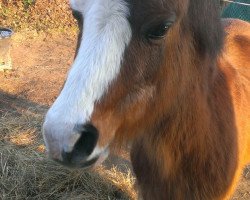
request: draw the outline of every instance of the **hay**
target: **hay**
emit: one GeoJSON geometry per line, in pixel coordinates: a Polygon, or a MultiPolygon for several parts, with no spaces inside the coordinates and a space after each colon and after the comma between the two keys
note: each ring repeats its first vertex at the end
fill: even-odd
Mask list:
{"type": "Polygon", "coordinates": [[[42,114],[33,110],[29,110],[22,113],[6,113],[0,117],[0,199],[49,199],[53,200],[58,199],[70,199],[74,200],[81,199],[97,200],[125,199],[136,199],[136,193],[133,188],[134,183],[134,179],[129,170],[127,174],[118,171],[116,168],[108,169],[101,167],[93,171],[76,170],[65,168],[48,159],[44,152],[44,148],[41,134],[42,114]]]}

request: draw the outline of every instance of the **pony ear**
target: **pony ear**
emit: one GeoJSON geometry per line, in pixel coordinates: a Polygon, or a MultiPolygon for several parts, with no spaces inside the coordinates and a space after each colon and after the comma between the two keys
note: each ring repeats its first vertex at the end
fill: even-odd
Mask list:
{"type": "Polygon", "coordinates": [[[218,54],[222,47],[224,31],[223,32],[222,24],[220,18],[220,5],[218,0],[190,0],[189,5],[188,11],[189,27],[191,27],[191,31],[193,34],[196,50],[202,55],[208,54],[213,57],[214,57],[218,54]]]}

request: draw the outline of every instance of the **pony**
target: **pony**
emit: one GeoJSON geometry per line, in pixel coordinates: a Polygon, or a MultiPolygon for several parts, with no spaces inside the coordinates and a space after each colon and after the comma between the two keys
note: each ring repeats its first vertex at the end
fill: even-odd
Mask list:
{"type": "Polygon", "coordinates": [[[111,147],[127,144],[131,146],[131,161],[137,180],[140,198],[147,200],[222,200],[229,199],[235,190],[243,169],[250,161],[250,24],[239,20],[220,20],[218,0],[71,0],[70,4],[81,28],[75,60],[60,94],[47,113],[43,126],[43,134],[48,154],[54,160],[70,167],[88,168],[96,166],[106,159],[111,147]]]}

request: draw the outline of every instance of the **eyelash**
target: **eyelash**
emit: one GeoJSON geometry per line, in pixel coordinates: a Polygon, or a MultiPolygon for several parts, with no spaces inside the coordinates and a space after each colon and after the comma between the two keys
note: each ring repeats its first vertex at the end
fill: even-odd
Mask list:
{"type": "Polygon", "coordinates": [[[167,33],[173,22],[167,21],[165,22],[164,22],[153,27],[152,27],[146,31],[146,35],[147,39],[156,40],[158,40],[164,38],[167,33]]]}

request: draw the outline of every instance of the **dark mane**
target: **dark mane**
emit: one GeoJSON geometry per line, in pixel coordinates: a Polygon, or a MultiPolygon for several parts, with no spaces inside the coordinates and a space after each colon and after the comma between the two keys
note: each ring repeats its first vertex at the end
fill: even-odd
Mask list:
{"type": "Polygon", "coordinates": [[[188,14],[187,12],[188,18],[187,17],[188,22],[184,21],[184,23],[188,23],[194,35],[195,44],[198,52],[202,55],[208,54],[213,57],[217,55],[220,51],[222,47],[224,34],[220,18],[220,6],[218,0],[190,0],[189,3],[188,14]]]}

